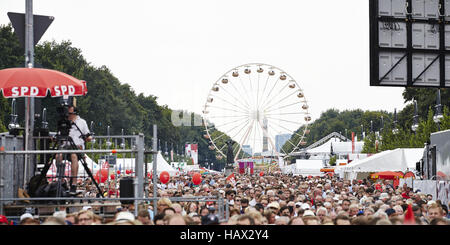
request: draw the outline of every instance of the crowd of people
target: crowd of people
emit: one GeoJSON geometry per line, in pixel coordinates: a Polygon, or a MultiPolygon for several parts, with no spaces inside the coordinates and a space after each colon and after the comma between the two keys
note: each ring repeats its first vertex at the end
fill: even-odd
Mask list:
{"type": "MultiPolygon", "coordinates": [[[[168,183],[164,184],[159,183],[157,189],[158,193],[157,210],[153,210],[153,204],[149,202],[139,204],[136,217],[134,204],[116,206],[111,217],[101,216],[98,207],[86,204],[79,212],[58,211],[43,220],[29,213],[23,214],[15,224],[22,225],[90,225],[94,224],[115,225],[274,225],[402,225],[406,224],[427,225],[449,225],[448,203],[443,203],[439,200],[434,200],[432,195],[423,193],[419,190],[414,191],[405,184],[394,187],[389,180],[345,180],[327,175],[320,177],[284,175],[280,173],[263,175],[236,175],[231,181],[224,174],[204,175],[199,185],[193,185],[191,176],[187,174],[172,177],[168,183]],[[219,202],[186,201],[186,202],[171,201],[171,197],[200,197],[221,195],[228,206],[228,218],[219,216],[219,202]]],[[[95,188],[85,187],[92,185],[87,181],[77,188],[85,190],[84,196],[91,196],[95,194],[95,188]]],[[[103,194],[110,197],[120,196],[115,184],[103,194]]],[[[0,224],[10,224],[6,216],[0,216],[0,224]]],[[[149,196],[153,196],[153,185],[149,183],[149,196]]]]}

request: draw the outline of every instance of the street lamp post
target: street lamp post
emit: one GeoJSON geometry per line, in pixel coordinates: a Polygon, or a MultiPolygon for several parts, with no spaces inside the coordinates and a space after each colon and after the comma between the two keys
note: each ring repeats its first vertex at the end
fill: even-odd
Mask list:
{"type": "Polygon", "coordinates": [[[440,90],[438,87],[436,99],[435,114],[433,117],[434,122],[437,124],[438,130],[439,132],[440,130],[440,121],[441,121],[443,117],[441,101],[440,90]]]}
{"type": "Polygon", "coordinates": [[[361,124],[361,139],[364,140],[364,131],[363,124],[361,124]]]}
{"type": "Polygon", "coordinates": [[[397,117],[397,113],[395,108],[394,111],[394,115],[393,128],[392,132],[394,135],[398,133],[397,124],[398,122],[397,117]]]}
{"type": "Polygon", "coordinates": [[[385,117],[381,116],[381,120],[380,131],[380,135],[382,133],[384,125],[384,118],[385,117]]]}
{"type": "Polygon", "coordinates": [[[412,124],[411,128],[416,134],[416,132],[419,126],[419,120],[418,111],[417,102],[418,101],[414,100],[414,110],[415,110],[413,118],[413,126],[412,124]]]}
{"type": "Polygon", "coordinates": [[[345,129],[345,137],[348,141],[347,133],[347,129],[345,129]]]}

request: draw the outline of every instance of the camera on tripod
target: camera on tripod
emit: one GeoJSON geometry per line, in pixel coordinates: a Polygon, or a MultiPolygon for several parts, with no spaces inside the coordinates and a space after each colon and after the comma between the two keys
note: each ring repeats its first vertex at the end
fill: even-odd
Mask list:
{"type": "Polygon", "coordinates": [[[71,104],[69,100],[69,97],[61,97],[60,104],[58,108],[57,106],[57,111],[59,119],[57,122],[57,129],[61,136],[69,136],[69,133],[72,126],[72,122],[69,118],[69,109],[71,106],[71,104]]]}

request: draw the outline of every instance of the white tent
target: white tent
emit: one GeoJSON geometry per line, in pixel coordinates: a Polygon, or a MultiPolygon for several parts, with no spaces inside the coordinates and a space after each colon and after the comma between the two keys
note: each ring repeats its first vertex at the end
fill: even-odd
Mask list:
{"type": "Polygon", "coordinates": [[[198,170],[200,170],[200,168],[198,164],[194,165],[186,165],[184,169],[185,172],[193,171],[198,170]]]}
{"type": "MultiPolygon", "coordinates": [[[[325,143],[317,147],[308,150],[305,152],[312,154],[319,154],[321,153],[326,154],[330,154],[331,152],[331,148],[333,148],[333,152],[336,154],[347,154],[352,153],[352,142],[350,141],[341,142],[338,138],[332,138],[325,143]]],[[[355,146],[354,153],[360,153],[362,150],[364,143],[363,141],[358,141],[354,143],[355,146]]]]}
{"type": "MultiPolygon", "coordinates": [[[[157,172],[158,174],[162,172],[162,171],[166,171],[171,175],[175,175],[178,171],[171,167],[168,163],[163,157],[160,150],[159,152],[158,150],[157,159],[157,172]]],[[[135,158],[117,158],[116,163],[116,169],[120,170],[124,172],[128,169],[133,171],[134,173],[135,169],[135,158]]],[[[153,162],[149,162],[151,163],[147,163],[147,172],[151,172],[153,168],[153,162]]]]}
{"type": "MultiPolygon", "coordinates": [[[[158,174],[162,172],[163,171],[167,171],[171,176],[174,175],[175,175],[179,172],[173,168],[163,157],[160,150],[159,152],[158,150],[157,159],[157,172],[158,174]]],[[[148,164],[148,172],[151,172],[153,169],[153,162],[149,163],[148,164]]]]}
{"type": "Polygon", "coordinates": [[[297,159],[295,165],[295,167],[294,174],[303,175],[320,176],[324,174],[319,170],[324,167],[323,166],[323,161],[321,160],[309,160],[297,159]]]}
{"type": "Polygon", "coordinates": [[[384,171],[401,171],[403,172],[411,170],[415,168],[415,164],[422,158],[423,152],[423,148],[412,148],[408,149],[402,148],[397,149],[384,151],[380,153],[376,154],[364,159],[354,161],[342,168],[345,178],[349,179],[353,179],[357,177],[358,173],[366,173],[384,171]]]}

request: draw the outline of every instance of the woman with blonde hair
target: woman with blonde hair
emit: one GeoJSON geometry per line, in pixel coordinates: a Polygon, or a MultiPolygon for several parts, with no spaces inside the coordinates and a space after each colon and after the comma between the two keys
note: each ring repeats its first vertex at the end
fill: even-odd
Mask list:
{"type": "Polygon", "coordinates": [[[172,207],[172,203],[169,198],[165,197],[164,197],[160,199],[159,199],[157,203],[157,207],[158,213],[162,213],[164,210],[164,209],[172,207]]]}
{"type": "Polygon", "coordinates": [[[92,225],[94,222],[95,215],[94,214],[91,210],[82,210],[78,212],[77,221],[78,219],[78,225],[92,225]]]}

